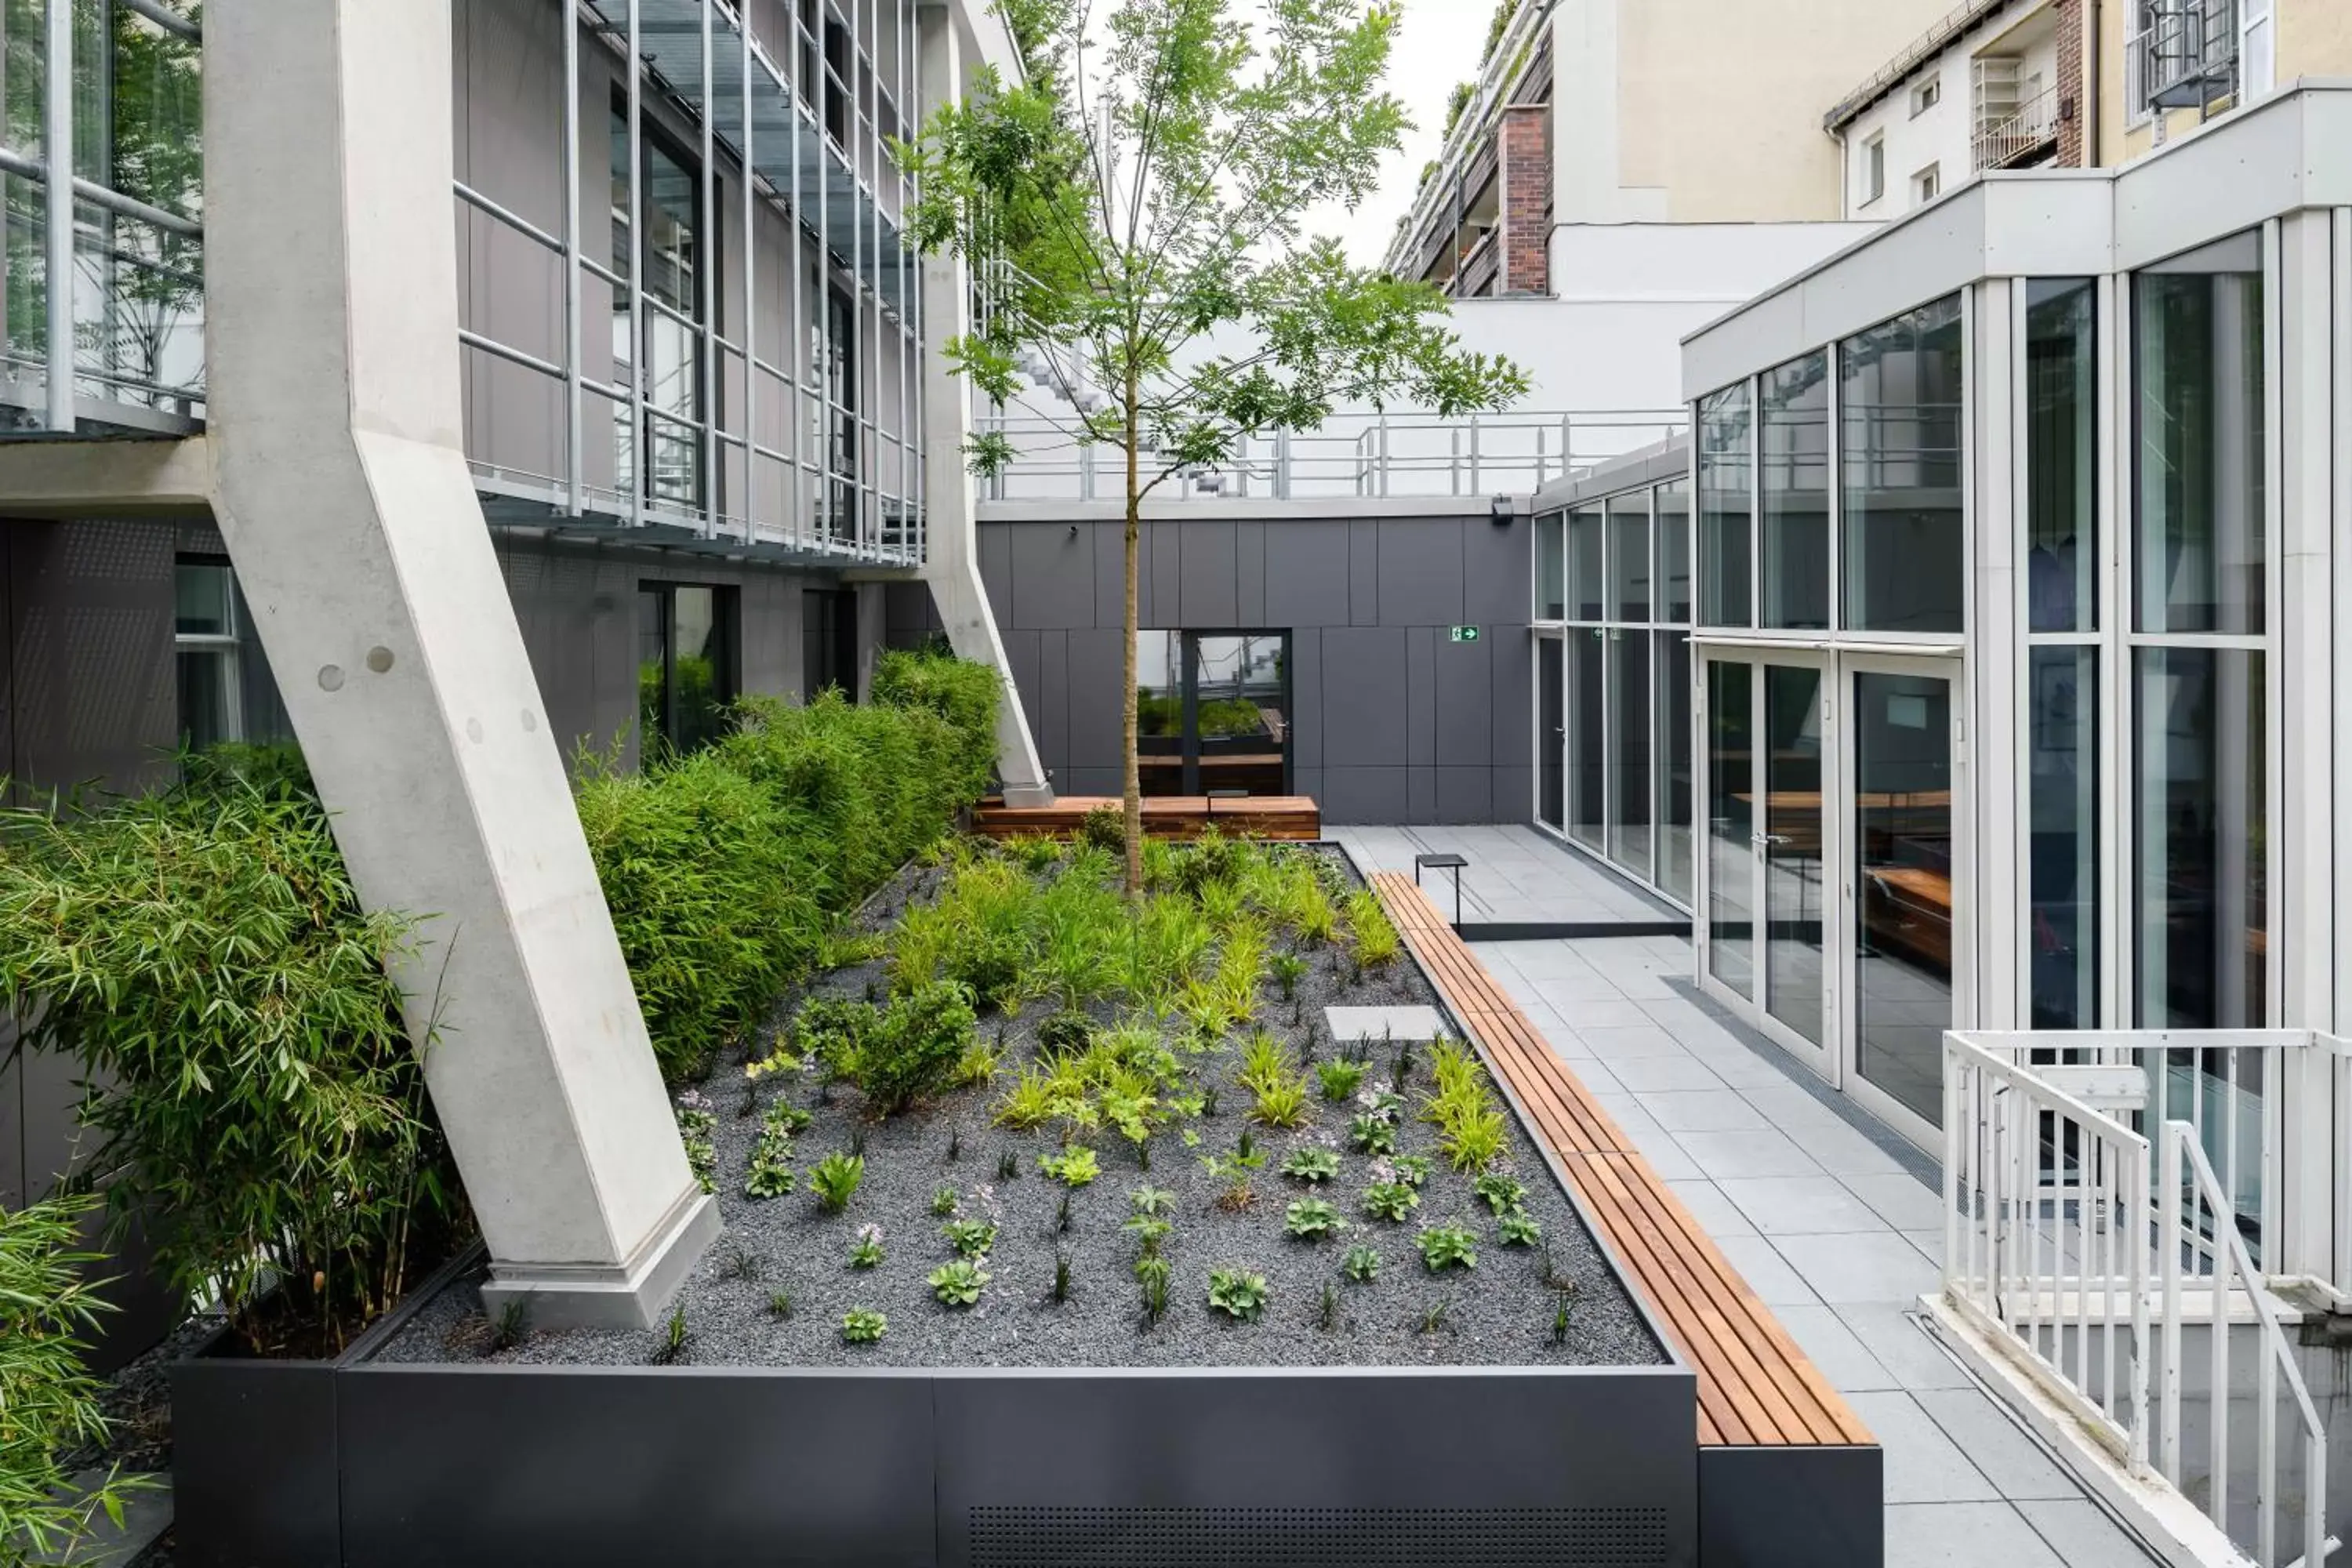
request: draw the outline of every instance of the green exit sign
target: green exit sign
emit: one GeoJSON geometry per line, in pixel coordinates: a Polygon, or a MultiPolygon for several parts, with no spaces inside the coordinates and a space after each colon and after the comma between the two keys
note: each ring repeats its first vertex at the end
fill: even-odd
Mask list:
{"type": "Polygon", "coordinates": [[[1475,626],[1454,626],[1450,628],[1450,640],[1454,643],[1475,643],[1480,639],[1480,628],[1475,626]]]}

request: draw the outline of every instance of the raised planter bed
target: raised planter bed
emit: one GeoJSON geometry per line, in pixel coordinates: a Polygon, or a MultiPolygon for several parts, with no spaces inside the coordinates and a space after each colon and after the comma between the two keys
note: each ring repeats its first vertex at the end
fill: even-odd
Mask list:
{"type": "MultiPolygon", "coordinates": [[[[1251,1095],[1237,1082],[1238,1047],[1186,1058],[1187,1082],[1216,1092],[1214,1111],[1175,1121],[1150,1141],[1150,1170],[1113,1133],[1095,1140],[1102,1175],[1072,1190],[1039,1172],[1057,1133],[994,1126],[992,1111],[1054,1006],[1034,1002],[1003,1019],[1006,1068],[995,1085],[942,1094],[904,1115],[874,1120],[858,1091],[783,1073],[747,1089],[733,1062],[709,1084],[716,1181],[729,1229],[681,1294],[683,1345],[666,1365],[667,1335],[606,1331],[502,1337],[478,1315],[475,1265],[460,1260],[332,1364],[199,1359],[174,1380],[183,1564],[793,1563],[952,1565],[1297,1563],[1685,1565],[1699,1561],[1695,1388],[1510,1111],[1505,1157],[1543,1247],[1504,1245],[1496,1218],[1410,1110],[1428,1084],[1427,1051],[1407,1074],[1398,1152],[1431,1160],[1418,1208],[1400,1226],[1364,1214],[1359,1195],[1379,1171],[1346,1134],[1360,1107],[1316,1098],[1306,1128],[1249,1130],[1265,1161],[1249,1209],[1218,1207],[1232,1182],[1197,1156],[1237,1151],[1251,1095]],[[931,1205],[940,1187],[954,1187],[960,1216],[996,1225],[979,1303],[943,1307],[927,1280],[952,1253],[931,1205]],[[1133,1276],[1132,1189],[1147,1183],[1169,1194],[1171,1287],[1163,1316],[1145,1313],[1133,1276]],[[791,1194],[752,1200],[742,1186],[764,1111],[781,1097],[806,1110],[791,1194]],[[866,1175],[844,1213],[824,1214],[810,1196],[810,1168],[857,1142],[866,1175]],[[1256,1321],[1233,1321],[1208,1304],[1207,1273],[1221,1267],[1264,1277],[1267,1300],[1256,1321]],[[1423,1226],[1452,1222],[1475,1235],[1476,1268],[1433,1274],[1414,1245],[1423,1226]],[[1318,1241],[1284,1234],[1290,1201],[1326,1198],[1349,1229],[1318,1241]],[[1331,1149],[1341,1173],[1314,1186],[1277,1173],[1290,1153],[1331,1149]],[[879,1342],[845,1344],[841,1320],[855,1308],[887,1316],[879,1342]],[[1377,1247],[1381,1268],[1368,1284],[1346,1280],[1340,1259],[1358,1242],[1377,1247]],[[856,1269],[848,1252],[865,1226],[880,1226],[883,1261],[856,1269]]],[[[1318,948],[1286,1003],[1267,981],[1259,1020],[1292,1057],[1333,1051],[1311,1028],[1325,1004],[1435,1004],[1409,955],[1356,979],[1345,952],[1318,948]]],[[[938,890],[938,869],[912,869],[862,917],[880,930],[938,890]]],[[[826,976],[821,993],[856,999],[882,974],[874,958],[826,976]]],[[[1367,1084],[1396,1065],[1376,1050],[1367,1084]]]]}

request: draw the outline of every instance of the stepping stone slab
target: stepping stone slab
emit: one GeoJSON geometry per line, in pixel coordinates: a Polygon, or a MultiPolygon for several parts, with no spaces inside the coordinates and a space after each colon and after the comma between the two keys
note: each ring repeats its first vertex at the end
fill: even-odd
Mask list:
{"type": "Polygon", "coordinates": [[[1324,1011],[1329,1037],[1335,1044],[1367,1042],[1423,1043],[1450,1034],[1434,1008],[1425,1005],[1396,1006],[1328,1006],[1324,1011]]]}

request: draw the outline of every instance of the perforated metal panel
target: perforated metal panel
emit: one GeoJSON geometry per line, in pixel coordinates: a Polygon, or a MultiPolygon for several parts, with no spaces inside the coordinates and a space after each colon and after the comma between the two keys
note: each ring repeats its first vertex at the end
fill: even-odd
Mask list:
{"type": "Polygon", "coordinates": [[[1666,1510],[1654,1508],[1518,1510],[975,1507],[968,1514],[971,1568],[1657,1568],[1666,1561],[1666,1510]]]}

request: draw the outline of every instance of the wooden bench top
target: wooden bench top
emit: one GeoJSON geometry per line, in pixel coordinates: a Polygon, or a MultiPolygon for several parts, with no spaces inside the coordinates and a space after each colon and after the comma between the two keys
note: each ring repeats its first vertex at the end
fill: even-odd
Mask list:
{"type": "MultiPolygon", "coordinates": [[[[1151,837],[1191,837],[1213,823],[1223,832],[1261,839],[1311,841],[1322,837],[1319,806],[1312,797],[1260,795],[1234,797],[1151,795],[1142,801],[1146,833],[1151,837]]],[[[1065,836],[1076,832],[1089,810],[1121,805],[1118,798],[1065,795],[1047,806],[1009,806],[999,801],[985,802],[974,810],[975,831],[993,838],[1029,834],[1065,836]]]]}
{"type": "Polygon", "coordinates": [[[1709,1447],[1873,1445],[1870,1433],[1746,1284],[1708,1236],[1491,976],[1406,873],[1382,872],[1370,878],[1401,933],[1493,1070],[1554,1153],[1585,1214],[1697,1377],[1699,1443],[1709,1447]]]}

